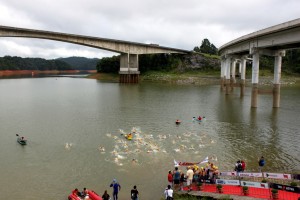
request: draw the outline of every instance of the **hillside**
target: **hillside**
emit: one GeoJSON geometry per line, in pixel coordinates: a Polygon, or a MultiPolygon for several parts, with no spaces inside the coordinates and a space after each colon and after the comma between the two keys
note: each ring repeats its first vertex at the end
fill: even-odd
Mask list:
{"type": "Polygon", "coordinates": [[[3,56],[5,57],[0,57],[0,70],[38,70],[42,71],[51,70],[73,70],[72,66],[65,62],[61,60],[48,60],[40,58],[23,58],[15,56],[3,56]]]}
{"type": "Polygon", "coordinates": [[[54,59],[49,59],[49,60],[41,58],[25,58],[14,56],[3,56],[5,57],[0,57],[0,70],[39,70],[41,71],[50,70],[95,70],[96,68],[97,62],[100,60],[96,58],[90,59],[91,58],[77,57],[60,58],[54,59]]]}
{"type": "Polygon", "coordinates": [[[99,59],[95,58],[76,57],[75,57],[70,57],[66,58],[59,58],[55,60],[58,60],[63,61],[71,66],[76,70],[96,70],[96,66],[99,59]]]}

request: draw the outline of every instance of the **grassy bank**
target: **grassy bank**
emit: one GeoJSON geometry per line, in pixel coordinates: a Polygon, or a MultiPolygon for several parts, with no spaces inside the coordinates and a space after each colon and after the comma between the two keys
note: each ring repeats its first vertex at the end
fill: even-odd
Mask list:
{"type": "MultiPolygon", "coordinates": [[[[220,82],[218,72],[214,71],[205,71],[207,72],[201,71],[192,71],[183,73],[173,72],[164,72],[154,71],[150,71],[139,75],[141,76],[140,77],[139,81],[142,82],[163,82],[173,84],[193,84],[198,85],[217,84],[220,82]]],[[[97,74],[92,74],[87,77],[89,78],[96,79],[101,81],[114,82],[118,82],[119,80],[119,75],[117,74],[99,73],[95,73],[97,74]]]]}
{"type": "Polygon", "coordinates": [[[191,71],[182,73],[176,72],[163,72],[152,71],[144,73],[140,77],[140,81],[156,81],[169,83],[176,84],[188,84],[201,85],[214,84],[218,84],[220,81],[219,77],[218,72],[214,71],[191,71]]]}

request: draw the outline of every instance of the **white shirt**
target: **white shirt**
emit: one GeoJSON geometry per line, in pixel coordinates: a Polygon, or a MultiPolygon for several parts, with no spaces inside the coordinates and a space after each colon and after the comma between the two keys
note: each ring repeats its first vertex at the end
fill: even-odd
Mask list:
{"type": "Polygon", "coordinates": [[[188,179],[192,180],[193,178],[194,173],[192,169],[190,169],[188,170],[186,176],[187,174],[188,179]]]}
{"type": "Polygon", "coordinates": [[[170,197],[173,197],[173,190],[171,189],[166,189],[164,193],[167,200],[168,195],[170,197]]]}

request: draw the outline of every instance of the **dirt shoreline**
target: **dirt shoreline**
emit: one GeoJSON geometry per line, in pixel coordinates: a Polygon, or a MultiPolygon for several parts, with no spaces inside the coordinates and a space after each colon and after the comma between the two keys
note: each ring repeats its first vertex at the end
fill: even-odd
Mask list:
{"type": "MultiPolygon", "coordinates": [[[[73,74],[83,72],[80,70],[65,70],[61,71],[57,70],[48,70],[44,71],[36,70],[0,70],[0,77],[12,76],[25,75],[45,74],[73,74]]],[[[85,70],[86,72],[91,73],[96,73],[96,70],[85,70]]]]}

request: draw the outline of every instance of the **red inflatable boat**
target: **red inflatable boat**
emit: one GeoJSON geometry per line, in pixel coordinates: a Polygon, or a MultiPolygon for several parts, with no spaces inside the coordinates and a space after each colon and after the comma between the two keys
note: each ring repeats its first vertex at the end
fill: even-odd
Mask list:
{"type": "Polygon", "coordinates": [[[86,197],[84,198],[79,197],[77,194],[73,193],[72,193],[68,196],[68,200],[82,200],[86,199],[93,200],[102,200],[102,197],[101,197],[95,192],[91,190],[88,190],[88,194],[89,198],[86,197]]]}

